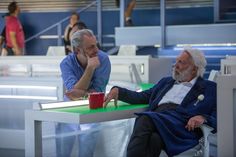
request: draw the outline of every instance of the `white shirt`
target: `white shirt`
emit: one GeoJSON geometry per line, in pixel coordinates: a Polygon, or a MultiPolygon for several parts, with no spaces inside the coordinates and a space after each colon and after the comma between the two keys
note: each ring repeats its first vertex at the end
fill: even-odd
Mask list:
{"type": "Polygon", "coordinates": [[[177,104],[181,104],[184,98],[191,89],[196,82],[197,78],[196,76],[194,79],[193,79],[189,82],[182,82],[180,83],[176,82],[172,88],[165,94],[159,103],[160,104],[167,103],[171,102],[177,104]]]}

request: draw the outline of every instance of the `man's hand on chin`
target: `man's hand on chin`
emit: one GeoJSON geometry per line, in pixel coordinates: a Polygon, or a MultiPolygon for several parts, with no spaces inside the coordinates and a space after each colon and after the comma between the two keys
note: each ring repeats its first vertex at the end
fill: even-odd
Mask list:
{"type": "Polygon", "coordinates": [[[91,68],[95,69],[100,66],[100,62],[98,56],[97,55],[93,57],[91,57],[87,56],[88,62],[87,66],[89,67],[93,67],[91,68]]]}

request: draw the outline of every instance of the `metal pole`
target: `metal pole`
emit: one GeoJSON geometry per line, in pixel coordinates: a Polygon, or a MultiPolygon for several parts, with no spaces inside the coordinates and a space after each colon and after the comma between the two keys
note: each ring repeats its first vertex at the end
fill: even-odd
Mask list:
{"type": "Polygon", "coordinates": [[[61,46],[62,44],[62,24],[60,24],[62,23],[58,24],[57,28],[58,36],[57,46],[61,46]]]}
{"type": "Polygon", "coordinates": [[[214,0],[214,23],[215,23],[220,20],[220,11],[219,4],[219,0],[214,0]]]}
{"type": "Polygon", "coordinates": [[[102,45],[102,4],[101,0],[97,0],[97,36],[99,44],[102,45]]]}
{"type": "Polygon", "coordinates": [[[125,3],[125,0],[120,0],[120,27],[124,27],[124,13],[125,7],[124,9],[125,5],[124,7],[125,3]]]}
{"type": "Polygon", "coordinates": [[[164,49],[166,45],[166,31],[165,16],[165,0],[160,0],[160,18],[161,32],[161,49],[164,49]]]}

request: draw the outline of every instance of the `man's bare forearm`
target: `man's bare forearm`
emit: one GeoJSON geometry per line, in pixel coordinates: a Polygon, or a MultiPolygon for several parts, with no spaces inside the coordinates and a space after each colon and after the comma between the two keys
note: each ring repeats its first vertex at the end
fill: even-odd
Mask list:
{"type": "Polygon", "coordinates": [[[95,69],[92,67],[86,67],[85,71],[83,75],[80,79],[74,86],[75,89],[87,90],[89,87],[93,74],[95,69]]]}

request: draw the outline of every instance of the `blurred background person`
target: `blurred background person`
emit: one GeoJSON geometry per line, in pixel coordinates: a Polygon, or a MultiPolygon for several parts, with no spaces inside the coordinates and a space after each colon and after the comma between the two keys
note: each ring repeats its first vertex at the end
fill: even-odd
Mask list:
{"type": "MultiPolygon", "coordinates": [[[[5,25],[0,35],[0,52],[1,56],[7,56],[6,43],[6,27],[5,25]]],[[[9,13],[6,13],[6,14],[2,16],[6,21],[6,17],[9,16],[9,13]]]]}
{"type": "Polygon", "coordinates": [[[5,37],[5,27],[4,27],[1,33],[0,38],[0,50],[1,56],[5,56],[4,52],[2,51],[4,51],[5,37]]]}
{"type": "MultiPolygon", "coordinates": [[[[125,16],[124,14],[125,22],[125,26],[133,26],[133,22],[131,16],[132,18],[132,14],[134,7],[135,9],[136,4],[136,0],[124,0],[125,2],[125,16]]],[[[120,5],[120,0],[116,0],[116,4],[118,8],[120,5]]]]}
{"type": "Polygon", "coordinates": [[[7,47],[8,55],[24,55],[25,39],[23,28],[19,19],[18,18],[18,17],[20,13],[20,8],[17,3],[18,2],[12,2],[8,5],[8,9],[10,16],[9,16],[6,17],[6,43],[7,47]]]}
{"type": "Polygon", "coordinates": [[[80,21],[80,17],[78,13],[74,12],[71,14],[70,21],[70,22],[66,28],[64,32],[64,42],[66,55],[67,55],[71,52],[72,52],[71,48],[71,44],[70,39],[72,35],[72,34],[78,30],[85,29],[87,28],[86,24],[80,21]]]}

